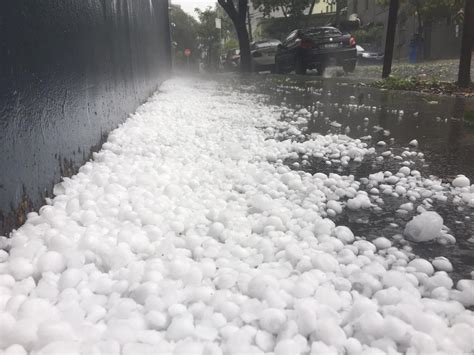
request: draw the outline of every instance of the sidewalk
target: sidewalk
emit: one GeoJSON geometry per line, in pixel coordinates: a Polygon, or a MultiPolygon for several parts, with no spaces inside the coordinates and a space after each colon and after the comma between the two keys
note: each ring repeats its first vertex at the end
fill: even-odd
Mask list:
{"type": "MultiPolygon", "coordinates": [[[[456,82],[459,68],[459,59],[448,59],[444,60],[423,61],[419,63],[413,64],[406,62],[393,62],[391,75],[392,75],[398,78],[405,79],[412,77],[416,77],[423,80],[431,81],[456,82]]],[[[364,79],[381,79],[382,73],[382,65],[358,65],[353,76],[364,79]]],[[[471,74],[474,78],[474,68],[472,68],[471,74]]]]}
{"type": "MultiPolygon", "coordinates": [[[[349,228],[337,225],[329,218],[344,208],[372,208],[375,200],[362,190],[354,176],[313,174],[292,170],[282,162],[301,153],[321,157],[331,164],[362,161],[376,150],[361,141],[342,135],[314,135],[303,143],[282,138],[288,133],[299,136],[297,123],[312,115],[305,108],[289,120],[280,120],[282,108],[261,104],[256,96],[235,91],[224,84],[211,81],[178,78],[169,81],[125,123],[112,133],[100,152],[74,176],[55,187],[56,197],[37,214],[31,212],[25,225],[2,242],[10,252],[0,251],[0,350],[10,349],[5,353],[162,354],[331,354],[436,353],[457,354],[473,352],[474,313],[466,308],[472,306],[473,280],[462,280],[456,289],[447,273],[450,261],[433,263],[415,257],[408,248],[399,248],[383,237],[371,242],[355,236],[349,228]]],[[[461,181],[453,193],[467,197],[470,182],[461,181]]],[[[400,170],[409,181],[411,169],[400,170]]]]}

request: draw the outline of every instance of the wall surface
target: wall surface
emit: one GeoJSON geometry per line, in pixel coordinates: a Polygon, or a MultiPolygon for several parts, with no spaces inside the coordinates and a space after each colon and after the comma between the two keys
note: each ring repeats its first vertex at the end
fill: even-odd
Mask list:
{"type": "Polygon", "coordinates": [[[61,176],[70,176],[100,147],[109,132],[117,126],[158,88],[159,84],[168,77],[171,67],[168,10],[168,0],[3,0],[0,4],[0,236],[24,222],[26,213],[41,206],[61,176]]]}

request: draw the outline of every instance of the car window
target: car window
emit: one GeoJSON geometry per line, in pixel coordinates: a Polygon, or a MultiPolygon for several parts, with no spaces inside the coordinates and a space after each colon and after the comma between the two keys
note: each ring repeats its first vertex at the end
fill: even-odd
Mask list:
{"type": "Polygon", "coordinates": [[[283,44],[286,45],[290,42],[297,36],[298,30],[293,30],[295,31],[291,32],[285,40],[283,44]]]}

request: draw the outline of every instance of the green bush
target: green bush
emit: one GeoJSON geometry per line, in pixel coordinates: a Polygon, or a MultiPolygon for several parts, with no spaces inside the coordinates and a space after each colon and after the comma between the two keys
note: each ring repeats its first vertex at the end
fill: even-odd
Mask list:
{"type": "Polygon", "coordinates": [[[334,14],[317,14],[309,17],[307,16],[280,18],[268,18],[263,20],[260,25],[261,38],[273,38],[281,40],[285,39],[289,33],[296,29],[301,28],[315,27],[328,25],[334,22],[334,14]]]}

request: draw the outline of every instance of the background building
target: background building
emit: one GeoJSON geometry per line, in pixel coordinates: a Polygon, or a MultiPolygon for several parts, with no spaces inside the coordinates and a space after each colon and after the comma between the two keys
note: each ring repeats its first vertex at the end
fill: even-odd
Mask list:
{"type": "MultiPolygon", "coordinates": [[[[449,9],[445,11],[440,10],[441,14],[424,21],[422,30],[420,48],[418,55],[418,60],[423,59],[437,59],[456,58],[459,54],[461,41],[460,26],[458,19],[458,14],[456,9],[449,9]]],[[[347,15],[349,19],[358,18],[362,29],[368,29],[375,26],[381,27],[382,40],[380,45],[376,43],[371,43],[380,50],[383,50],[383,44],[385,40],[386,27],[388,19],[388,7],[380,5],[376,0],[348,0],[347,9],[347,15]]],[[[414,13],[405,10],[402,6],[399,12],[396,35],[395,44],[394,58],[398,60],[405,60],[409,57],[410,47],[412,42],[419,30],[419,19],[414,13]]]]}

